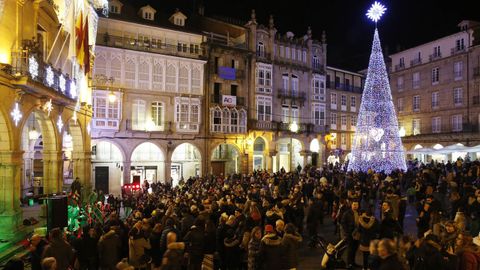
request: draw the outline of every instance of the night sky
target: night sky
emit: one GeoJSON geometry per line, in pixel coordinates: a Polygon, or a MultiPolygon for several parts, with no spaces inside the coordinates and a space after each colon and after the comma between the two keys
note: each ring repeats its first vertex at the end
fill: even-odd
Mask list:
{"type": "MultiPolygon", "coordinates": [[[[373,1],[359,0],[330,0],[326,1],[318,0],[297,0],[293,1],[275,0],[203,0],[206,15],[220,15],[248,21],[250,17],[250,11],[253,7],[256,11],[258,23],[268,25],[268,15],[273,13],[277,30],[283,34],[288,31],[294,32],[297,37],[305,35],[308,26],[312,27],[313,37],[320,40],[322,30],[326,30],[328,47],[328,65],[355,71],[363,69],[367,67],[374,27],[374,23],[368,20],[365,15],[373,1]]],[[[464,19],[480,21],[480,14],[478,7],[478,0],[459,0],[455,1],[427,0],[383,0],[382,4],[386,5],[387,11],[379,23],[380,36],[383,48],[388,48],[389,54],[396,52],[398,47],[406,49],[458,31],[457,24],[464,19]]]]}

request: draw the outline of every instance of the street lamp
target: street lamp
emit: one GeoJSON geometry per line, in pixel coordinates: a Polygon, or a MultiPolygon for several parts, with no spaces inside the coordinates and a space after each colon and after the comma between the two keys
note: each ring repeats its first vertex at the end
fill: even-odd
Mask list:
{"type": "Polygon", "coordinates": [[[108,98],[110,103],[114,103],[116,100],[116,96],[114,92],[112,91],[111,90],[108,96],[108,98]]]}

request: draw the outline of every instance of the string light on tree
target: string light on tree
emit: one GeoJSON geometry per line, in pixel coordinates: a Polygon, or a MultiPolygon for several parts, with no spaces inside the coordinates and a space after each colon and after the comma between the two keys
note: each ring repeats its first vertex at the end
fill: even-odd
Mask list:
{"type": "Polygon", "coordinates": [[[14,108],[11,113],[12,119],[14,120],[15,124],[15,126],[17,126],[22,117],[22,114],[19,108],[19,106],[18,102],[16,102],[14,108]]]}
{"type": "MultiPolygon", "coordinates": [[[[370,168],[378,172],[382,171],[388,174],[397,169],[406,170],[406,166],[403,148],[399,132],[397,117],[392,99],[390,87],[378,32],[377,27],[375,29],[367,76],[364,87],[352,148],[352,156],[348,166],[348,170],[367,172],[370,168]]],[[[376,23],[387,9],[376,1],[367,13],[367,17],[376,23]]]]}

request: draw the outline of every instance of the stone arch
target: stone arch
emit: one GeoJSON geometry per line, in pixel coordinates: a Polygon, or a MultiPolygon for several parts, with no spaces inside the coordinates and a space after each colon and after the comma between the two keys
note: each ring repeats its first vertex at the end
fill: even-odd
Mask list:
{"type": "Polygon", "coordinates": [[[300,154],[305,150],[304,142],[296,138],[288,138],[284,137],[276,140],[277,147],[276,160],[275,165],[275,169],[278,171],[283,168],[287,171],[294,171],[299,165],[303,168],[305,165],[304,157],[300,154]]]}
{"type": "Polygon", "coordinates": [[[268,140],[267,140],[262,136],[257,136],[253,141],[252,145],[253,159],[252,164],[253,170],[259,170],[267,169],[267,161],[266,157],[269,157],[269,149],[268,140]],[[263,144],[263,150],[261,147],[263,144]]]}
{"type": "Polygon", "coordinates": [[[21,129],[21,148],[24,152],[23,157],[23,171],[21,188],[24,195],[30,192],[41,194],[46,194],[57,193],[61,191],[63,186],[61,142],[59,138],[58,130],[52,119],[43,111],[33,108],[26,116],[21,129]],[[33,136],[32,131],[37,131],[37,136],[33,136]]]}
{"type": "Polygon", "coordinates": [[[144,141],[138,143],[133,149],[131,153],[130,159],[131,163],[131,167],[135,167],[135,169],[131,170],[131,177],[132,182],[138,177],[140,181],[147,180],[151,183],[160,181],[164,182],[165,158],[165,153],[162,148],[153,142],[148,141],[144,141]]]}
{"type": "Polygon", "coordinates": [[[200,148],[196,144],[192,142],[182,143],[176,146],[172,152],[171,159],[171,176],[173,180],[172,184],[175,186],[182,177],[185,181],[190,177],[194,176],[201,175],[202,162],[202,158],[200,148]]]}
{"type": "Polygon", "coordinates": [[[71,160],[71,163],[64,161],[64,176],[69,178],[71,176],[72,179],[79,178],[81,183],[84,184],[88,183],[90,180],[88,171],[90,170],[87,166],[87,160],[91,157],[89,157],[88,153],[91,149],[87,149],[87,141],[84,135],[84,131],[78,120],[76,121],[71,118],[66,122],[62,137],[63,141],[62,146],[65,156],[71,160]],[[68,156],[68,151],[71,151],[70,156],[68,156]],[[71,142],[68,141],[70,138],[71,142]],[[71,143],[71,145],[67,144],[71,143]],[[67,171],[69,174],[67,175],[67,171]]]}
{"type": "Polygon", "coordinates": [[[216,175],[220,175],[220,173],[224,175],[236,173],[239,173],[241,168],[241,151],[239,147],[232,143],[221,142],[214,144],[210,154],[210,169],[211,167],[210,173],[216,175]],[[236,153],[231,153],[234,151],[236,153]]]}
{"type": "Polygon", "coordinates": [[[130,164],[124,162],[126,158],[124,149],[116,142],[112,140],[100,139],[92,142],[92,155],[93,185],[96,190],[102,190],[106,193],[121,195],[121,188],[124,183],[124,171],[130,168],[124,168],[124,166],[130,166],[130,164]]]}

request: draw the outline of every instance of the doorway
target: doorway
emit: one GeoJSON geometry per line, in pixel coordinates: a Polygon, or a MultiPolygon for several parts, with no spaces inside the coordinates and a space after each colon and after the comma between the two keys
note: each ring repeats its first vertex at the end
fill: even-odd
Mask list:
{"type": "Polygon", "coordinates": [[[100,167],[95,167],[95,188],[98,193],[101,189],[105,195],[109,193],[109,167],[107,166],[102,166],[100,167]]]}

